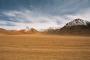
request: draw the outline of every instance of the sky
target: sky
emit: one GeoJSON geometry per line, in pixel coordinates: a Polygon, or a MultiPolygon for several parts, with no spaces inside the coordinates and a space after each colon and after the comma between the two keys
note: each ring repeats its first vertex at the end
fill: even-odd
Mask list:
{"type": "Polygon", "coordinates": [[[63,26],[68,22],[74,19],[79,18],[90,21],[90,0],[0,0],[0,28],[11,29],[15,29],[19,30],[20,29],[24,29],[28,26],[30,28],[34,28],[38,30],[41,30],[51,28],[59,28],[63,26]]]}

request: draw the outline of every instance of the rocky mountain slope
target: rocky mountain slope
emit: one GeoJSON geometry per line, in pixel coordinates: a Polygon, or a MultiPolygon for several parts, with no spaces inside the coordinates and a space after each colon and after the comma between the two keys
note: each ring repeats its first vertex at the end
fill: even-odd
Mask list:
{"type": "Polygon", "coordinates": [[[59,29],[54,29],[56,30],[50,29],[49,28],[48,33],[51,33],[54,34],[52,33],[57,34],[74,34],[78,35],[76,34],[80,35],[84,34],[82,35],[90,35],[90,22],[85,20],[79,19],[74,19],[74,20],[69,22],[63,27],[59,29]]]}

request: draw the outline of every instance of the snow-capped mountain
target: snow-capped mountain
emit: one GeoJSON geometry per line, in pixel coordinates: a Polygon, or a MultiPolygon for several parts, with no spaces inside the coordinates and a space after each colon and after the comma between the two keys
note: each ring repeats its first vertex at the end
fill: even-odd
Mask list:
{"type": "Polygon", "coordinates": [[[78,19],[76,19],[66,24],[66,26],[71,26],[82,25],[87,25],[89,23],[90,23],[90,22],[86,21],[87,20],[78,19]]]}
{"type": "Polygon", "coordinates": [[[90,35],[90,22],[85,20],[79,19],[74,19],[74,20],[67,23],[64,27],[58,29],[52,30],[54,29],[50,30],[49,28],[48,33],[57,34],[72,34],[76,35],[74,34],[79,35],[90,35]]]}

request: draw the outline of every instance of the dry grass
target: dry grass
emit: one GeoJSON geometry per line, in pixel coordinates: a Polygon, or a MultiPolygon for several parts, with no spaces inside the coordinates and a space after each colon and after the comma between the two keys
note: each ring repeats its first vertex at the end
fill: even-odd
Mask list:
{"type": "Polygon", "coordinates": [[[9,35],[0,35],[0,60],[90,60],[90,37],[80,36],[64,36],[50,35],[34,34],[30,34],[32,35],[11,35],[13,36],[9,35]]]}

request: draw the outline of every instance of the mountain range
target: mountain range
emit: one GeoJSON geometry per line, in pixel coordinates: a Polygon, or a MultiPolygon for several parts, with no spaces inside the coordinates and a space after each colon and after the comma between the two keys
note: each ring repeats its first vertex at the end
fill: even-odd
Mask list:
{"type": "MultiPolygon", "coordinates": [[[[49,29],[45,31],[43,31],[43,33],[54,34],[68,35],[66,34],[73,35],[71,34],[76,35],[90,35],[90,22],[82,19],[77,18],[79,19],[75,19],[67,23],[66,24],[66,25],[61,28],[55,29],[49,29]]],[[[29,29],[17,30],[19,31],[15,30],[8,30],[1,28],[0,29],[0,33],[3,34],[29,34],[38,33],[42,33],[33,28],[29,29]]]]}

